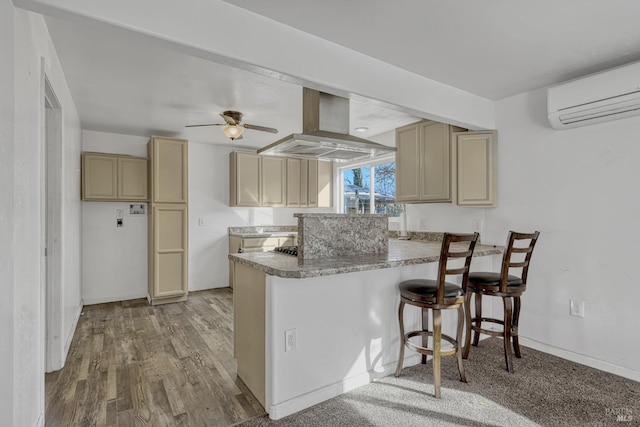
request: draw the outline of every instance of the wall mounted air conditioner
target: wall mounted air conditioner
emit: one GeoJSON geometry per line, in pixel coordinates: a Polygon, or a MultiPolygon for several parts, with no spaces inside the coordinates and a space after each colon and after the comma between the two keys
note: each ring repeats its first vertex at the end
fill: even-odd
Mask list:
{"type": "Polygon", "coordinates": [[[633,116],[640,115],[640,62],[630,64],[571,81],[548,89],[547,95],[548,117],[552,127],[556,129],[565,129],[582,126],[633,116]]]}

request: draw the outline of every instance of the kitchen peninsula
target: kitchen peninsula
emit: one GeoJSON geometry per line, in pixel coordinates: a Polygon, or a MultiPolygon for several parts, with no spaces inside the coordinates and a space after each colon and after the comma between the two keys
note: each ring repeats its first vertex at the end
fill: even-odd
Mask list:
{"type": "MultiPolygon", "coordinates": [[[[238,375],[263,405],[272,419],[279,419],[393,372],[398,356],[400,341],[397,316],[399,297],[397,286],[400,281],[416,277],[436,277],[441,243],[441,233],[422,233],[423,240],[400,240],[388,237],[387,217],[381,215],[295,214],[298,218],[299,257],[272,252],[230,254],[229,259],[233,262],[235,279],[234,296],[234,350],[238,365],[238,375]]],[[[491,270],[494,256],[502,253],[502,248],[478,244],[475,251],[471,270],[491,270]]],[[[419,326],[420,310],[407,310],[404,323],[409,328],[419,326]]],[[[450,318],[444,313],[443,332],[455,330],[455,315],[450,318]]],[[[419,362],[417,355],[407,352],[405,367],[419,362]]]]}

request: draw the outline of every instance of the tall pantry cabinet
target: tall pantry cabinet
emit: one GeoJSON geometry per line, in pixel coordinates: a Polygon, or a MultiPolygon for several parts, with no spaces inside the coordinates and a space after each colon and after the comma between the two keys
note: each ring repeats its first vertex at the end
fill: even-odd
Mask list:
{"type": "Polygon", "coordinates": [[[150,198],[148,229],[149,247],[149,268],[148,301],[153,305],[187,300],[188,290],[188,161],[187,140],[152,136],[148,143],[150,198]]]}

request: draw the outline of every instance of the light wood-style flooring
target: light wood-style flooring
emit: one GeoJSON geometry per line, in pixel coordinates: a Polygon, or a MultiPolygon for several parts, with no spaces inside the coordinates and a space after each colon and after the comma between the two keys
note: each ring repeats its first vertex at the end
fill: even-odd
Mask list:
{"type": "Polygon", "coordinates": [[[70,348],[65,366],[62,370],[46,375],[46,426],[227,426],[264,414],[264,410],[236,374],[236,365],[233,355],[233,323],[232,290],[226,288],[191,293],[187,302],[150,307],[144,299],[113,303],[85,306],[70,348]]]}

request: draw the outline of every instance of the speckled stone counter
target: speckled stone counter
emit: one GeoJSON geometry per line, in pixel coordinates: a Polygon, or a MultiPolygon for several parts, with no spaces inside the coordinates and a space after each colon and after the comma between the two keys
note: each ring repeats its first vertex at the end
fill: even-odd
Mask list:
{"type": "Polygon", "coordinates": [[[328,257],[336,257],[348,254],[374,254],[387,252],[388,246],[388,215],[372,214],[305,213],[295,213],[294,217],[298,218],[298,257],[306,261],[312,259],[324,259],[328,257]]]}
{"type": "Polygon", "coordinates": [[[229,236],[235,236],[243,238],[280,237],[292,237],[297,236],[298,226],[294,225],[292,226],[252,226],[230,227],[228,229],[229,236]]]}
{"type": "MultiPolygon", "coordinates": [[[[389,239],[388,252],[380,253],[321,258],[301,261],[296,257],[284,254],[273,252],[230,254],[228,259],[263,271],[267,274],[287,278],[307,278],[371,270],[426,263],[438,262],[441,248],[441,242],[425,240],[413,241],[389,239]]],[[[477,244],[473,256],[488,256],[502,253],[503,247],[498,246],[477,244]]]]}

